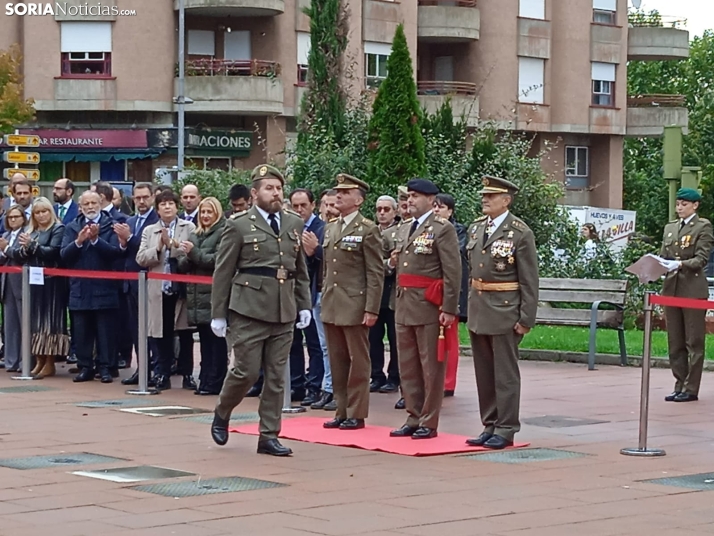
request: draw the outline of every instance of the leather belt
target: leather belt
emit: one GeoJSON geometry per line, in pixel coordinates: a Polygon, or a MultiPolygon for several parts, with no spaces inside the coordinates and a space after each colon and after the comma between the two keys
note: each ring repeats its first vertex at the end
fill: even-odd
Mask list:
{"type": "Polygon", "coordinates": [[[486,291],[499,292],[519,290],[520,286],[518,282],[485,282],[477,280],[472,280],[471,283],[472,288],[478,291],[486,291]]]}
{"type": "Polygon", "coordinates": [[[246,274],[274,278],[280,280],[287,280],[294,279],[296,274],[295,273],[283,268],[278,269],[263,267],[248,267],[239,269],[239,274],[246,274]]]}

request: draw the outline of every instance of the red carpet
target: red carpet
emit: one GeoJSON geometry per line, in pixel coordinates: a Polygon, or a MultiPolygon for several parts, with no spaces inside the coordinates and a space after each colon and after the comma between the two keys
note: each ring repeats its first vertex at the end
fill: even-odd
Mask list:
{"type": "MultiPolygon", "coordinates": [[[[328,445],[349,447],[409,456],[430,456],[447,454],[488,451],[482,447],[470,447],[465,444],[466,436],[439,433],[437,438],[426,440],[414,440],[410,438],[393,438],[388,435],[392,428],[367,425],[364,429],[352,431],[325,429],[321,425],[329,419],[308,417],[293,418],[283,419],[282,424],[281,438],[328,445]]],[[[232,428],[231,432],[253,435],[258,435],[258,424],[254,423],[232,428]]],[[[520,443],[511,448],[520,448],[528,446],[528,443],[520,443]]]]}

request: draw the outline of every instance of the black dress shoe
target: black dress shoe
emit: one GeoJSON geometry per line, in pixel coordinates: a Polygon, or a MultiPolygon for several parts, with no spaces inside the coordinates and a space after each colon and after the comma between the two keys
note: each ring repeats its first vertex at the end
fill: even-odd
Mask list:
{"type": "Polygon", "coordinates": [[[191,375],[184,375],[183,377],[182,388],[188,390],[196,390],[197,386],[194,380],[191,375]]]}
{"type": "Polygon", "coordinates": [[[678,396],[682,393],[678,391],[675,391],[665,397],[664,400],[668,402],[671,402],[675,400],[677,396],[678,396]]]}
{"type": "Polygon", "coordinates": [[[444,390],[444,392],[443,396],[446,397],[453,397],[454,395],[454,390],[444,390]]]}
{"type": "Polygon", "coordinates": [[[317,410],[324,409],[325,405],[333,400],[333,393],[323,392],[322,397],[317,401],[313,403],[310,407],[317,410]]]}
{"type": "Polygon", "coordinates": [[[171,378],[168,376],[156,376],[155,379],[155,388],[161,391],[171,389],[171,378]]]}
{"type": "Polygon", "coordinates": [[[365,428],[365,423],[364,419],[348,418],[342,422],[339,426],[339,430],[356,430],[365,428]]]}
{"type": "Polygon", "coordinates": [[[425,427],[421,427],[412,434],[412,439],[428,439],[437,437],[438,433],[436,429],[433,429],[425,427]]]}
{"type": "Polygon", "coordinates": [[[261,393],[262,387],[263,386],[259,386],[255,385],[254,386],[250,388],[248,392],[246,393],[245,397],[259,397],[261,393]]]}
{"type": "Polygon", "coordinates": [[[139,381],[139,373],[137,369],[130,377],[129,377],[122,380],[121,383],[123,385],[138,385],[139,381]]]}
{"type": "Polygon", "coordinates": [[[336,429],[340,428],[340,425],[346,420],[344,419],[334,418],[333,420],[327,421],[323,423],[323,428],[330,429],[336,429]]]}
{"type": "Polygon", "coordinates": [[[321,400],[321,393],[318,391],[310,391],[307,395],[301,402],[301,406],[306,406],[304,407],[311,406],[315,403],[321,400]]]}
{"type": "Polygon", "coordinates": [[[510,441],[502,437],[497,435],[493,435],[490,439],[483,444],[484,447],[495,450],[499,450],[503,449],[507,447],[513,446],[513,441],[510,441]]]}
{"type": "Polygon", "coordinates": [[[379,392],[382,393],[393,393],[398,391],[399,387],[398,385],[392,382],[388,382],[379,388],[379,392]]]}
{"type": "Polygon", "coordinates": [[[481,447],[485,445],[485,443],[493,437],[493,434],[486,432],[482,432],[478,438],[468,439],[466,440],[466,444],[470,446],[481,447]]]}
{"type": "Polygon", "coordinates": [[[92,381],[94,380],[94,370],[87,368],[83,368],[79,373],[72,381],[76,383],[92,381]]]}
{"type": "Polygon", "coordinates": [[[699,396],[695,395],[682,392],[677,395],[674,399],[675,402],[686,402],[697,401],[699,396]]]}
{"type": "Polygon", "coordinates": [[[101,382],[101,383],[105,383],[105,384],[114,382],[113,381],[113,376],[109,368],[101,368],[99,374],[101,382]]]}
{"type": "Polygon", "coordinates": [[[394,430],[390,431],[390,437],[410,437],[420,428],[411,426],[405,424],[401,428],[394,430]]]}
{"type": "Polygon", "coordinates": [[[336,411],[337,409],[337,403],[336,398],[335,400],[333,396],[333,399],[325,405],[322,409],[326,411],[336,411]]]}
{"type": "Polygon", "coordinates": [[[376,380],[372,380],[370,384],[370,392],[378,392],[380,389],[385,383],[384,381],[376,380]]]}
{"type": "Polygon", "coordinates": [[[282,446],[277,439],[270,439],[268,440],[263,440],[258,442],[257,453],[262,454],[266,454],[274,456],[282,457],[291,456],[293,452],[290,448],[282,446]]]}
{"type": "Polygon", "coordinates": [[[305,397],[305,390],[303,389],[293,389],[295,390],[291,390],[291,401],[294,402],[301,402],[305,397]]]}
{"type": "Polygon", "coordinates": [[[194,392],[195,395],[203,396],[218,395],[221,393],[219,392],[207,390],[199,389],[195,391],[194,392]]]}
{"type": "Polygon", "coordinates": [[[394,407],[398,410],[404,410],[405,408],[405,400],[402,396],[397,402],[394,407]]]}
{"type": "Polygon", "coordinates": [[[228,433],[229,420],[221,418],[214,410],[214,418],[211,427],[211,436],[214,442],[219,445],[222,446],[228,442],[229,432],[228,433]]]}

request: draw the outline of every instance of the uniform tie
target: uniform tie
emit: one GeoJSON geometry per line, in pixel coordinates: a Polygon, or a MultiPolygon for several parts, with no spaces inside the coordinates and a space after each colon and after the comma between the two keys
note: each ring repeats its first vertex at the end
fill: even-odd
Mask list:
{"type": "Polygon", "coordinates": [[[276,215],[272,213],[268,215],[268,217],[270,225],[276,236],[279,235],[280,230],[279,227],[276,215]]]}
{"type": "Polygon", "coordinates": [[[413,219],[415,220],[413,221],[410,229],[410,235],[409,233],[410,238],[416,231],[419,225],[419,223],[417,219],[413,219]]]}
{"type": "Polygon", "coordinates": [[[491,235],[495,230],[495,225],[493,220],[489,220],[489,222],[486,229],[485,236],[486,240],[488,240],[491,235]]]}
{"type": "Polygon", "coordinates": [[[685,222],[683,218],[680,222],[679,230],[680,228],[680,230],[685,226],[685,222]]]}

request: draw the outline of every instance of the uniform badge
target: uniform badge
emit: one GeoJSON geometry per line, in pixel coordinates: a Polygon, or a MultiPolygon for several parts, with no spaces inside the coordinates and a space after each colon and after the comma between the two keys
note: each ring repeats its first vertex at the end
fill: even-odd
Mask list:
{"type": "Polygon", "coordinates": [[[490,180],[487,178],[483,178],[482,181],[483,186],[489,186],[490,184],[490,180]]]}
{"type": "Polygon", "coordinates": [[[688,248],[691,244],[691,240],[692,236],[690,235],[685,235],[681,240],[681,247],[684,248],[688,248]]]}
{"type": "Polygon", "coordinates": [[[251,223],[250,230],[252,232],[258,231],[257,230],[257,228],[253,225],[251,223]]]}
{"type": "Polygon", "coordinates": [[[507,236],[509,237],[507,238],[513,238],[514,234],[514,232],[513,231],[509,231],[507,236]]]}
{"type": "Polygon", "coordinates": [[[506,267],[506,264],[503,262],[497,262],[495,265],[495,269],[500,272],[503,271],[505,271],[506,267]]]}
{"type": "Polygon", "coordinates": [[[668,236],[668,238],[672,236],[672,233],[668,233],[667,238],[668,236]]]}
{"type": "Polygon", "coordinates": [[[344,180],[344,176],[341,174],[339,174],[336,178],[337,183],[339,184],[343,184],[345,179],[344,180]]]}
{"type": "Polygon", "coordinates": [[[509,256],[508,259],[508,263],[510,264],[514,264],[515,262],[515,258],[513,256],[509,256]]]}
{"type": "Polygon", "coordinates": [[[266,176],[268,171],[268,170],[267,166],[262,166],[259,170],[259,175],[262,177],[266,176]]]}

